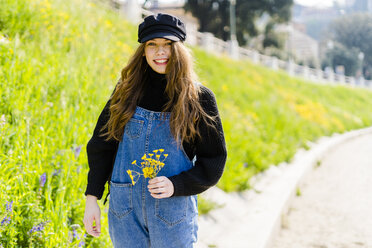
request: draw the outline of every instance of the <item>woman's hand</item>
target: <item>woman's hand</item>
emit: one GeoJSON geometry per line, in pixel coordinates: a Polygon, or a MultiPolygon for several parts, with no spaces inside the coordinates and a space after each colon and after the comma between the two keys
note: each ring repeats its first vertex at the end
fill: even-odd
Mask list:
{"type": "Polygon", "coordinates": [[[86,204],[84,218],[83,222],[87,233],[95,237],[97,237],[100,235],[101,231],[100,216],[101,216],[100,211],[100,209],[97,202],[97,197],[91,195],[87,195],[86,200],[86,204]],[[92,224],[95,222],[95,225],[92,224]]]}
{"type": "Polygon", "coordinates": [[[159,176],[161,177],[156,177],[150,180],[149,179],[148,189],[151,194],[152,197],[160,199],[163,198],[167,198],[172,196],[174,192],[174,188],[173,184],[168,178],[164,176],[159,176]]]}

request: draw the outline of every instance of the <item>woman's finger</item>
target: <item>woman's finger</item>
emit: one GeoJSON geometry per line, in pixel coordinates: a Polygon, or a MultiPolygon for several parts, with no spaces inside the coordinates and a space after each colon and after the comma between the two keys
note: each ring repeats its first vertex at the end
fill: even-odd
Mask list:
{"type": "Polygon", "coordinates": [[[149,180],[149,184],[153,184],[163,181],[162,177],[156,177],[154,178],[149,180]]]}
{"type": "Polygon", "coordinates": [[[85,218],[83,222],[85,227],[85,228],[89,235],[92,231],[93,220],[92,220],[88,218],[86,218],[86,220],[85,218]]]}
{"type": "Polygon", "coordinates": [[[96,231],[99,233],[101,232],[101,230],[100,217],[99,216],[95,216],[96,231]]]}
{"type": "Polygon", "coordinates": [[[158,189],[152,190],[150,191],[151,195],[155,198],[163,198],[170,197],[171,195],[171,190],[168,188],[160,188],[162,189],[158,189]]]}
{"type": "Polygon", "coordinates": [[[162,193],[166,191],[167,190],[163,187],[159,188],[154,188],[149,190],[151,194],[152,193],[162,193]]]}
{"type": "Polygon", "coordinates": [[[163,193],[159,194],[151,194],[152,197],[159,199],[163,198],[167,198],[170,196],[166,193],[163,193]]]}
{"type": "Polygon", "coordinates": [[[166,185],[166,183],[164,182],[158,182],[160,183],[150,184],[148,186],[149,189],[154,188],[159,188],[167,186],[166,185]]]}

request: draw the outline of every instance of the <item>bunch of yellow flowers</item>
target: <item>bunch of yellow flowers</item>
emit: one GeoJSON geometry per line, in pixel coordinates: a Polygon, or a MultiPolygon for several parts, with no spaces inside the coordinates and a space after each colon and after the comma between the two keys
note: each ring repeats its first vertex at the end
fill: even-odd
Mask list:
{"type": "Polygon", "coordinates": [[[168,157],[168,154],[163,154],[164,150],[165,149],[156,149],[158,150],[153,150],[153,153],[144,154],[142,158],[141,159],[142,161],[139,166],[136,159],[131,164],[136,166],[142,171],[140,172],[133,170],[129,170],[128,168],[127,172],[132,181],[132,185],[135,185],[137,181],[138,181],[141,175],[145,178],[152,178],[156,177],[159,171],[163,168],[165,164],[164,162],[167,157],[168,157]]]}

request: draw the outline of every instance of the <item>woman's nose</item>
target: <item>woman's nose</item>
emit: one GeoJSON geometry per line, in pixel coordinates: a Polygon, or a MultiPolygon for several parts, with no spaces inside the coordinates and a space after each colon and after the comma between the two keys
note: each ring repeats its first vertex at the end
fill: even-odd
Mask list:
{"type": "Polygon", "coordinates": [[[164,53],[165,51],[165,47],[163,46],[158,46],[157,53],[160,54],[164,53]]]}

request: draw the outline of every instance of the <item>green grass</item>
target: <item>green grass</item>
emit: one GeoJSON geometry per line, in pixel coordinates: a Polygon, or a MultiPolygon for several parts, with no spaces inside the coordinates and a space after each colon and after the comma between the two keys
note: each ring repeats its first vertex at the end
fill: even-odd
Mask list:
{"type": "Polygon", "coordinates": [[[219,204],[211,200],[207,199],[204,198],[199,195],[198,198],[198,211],[199,215],[202,215],[207,214],[212,210],[223,207],[225,205],[219,204]]]}
{"type": "MultiPolygon", "coordinates": [[[[136,28],[101,3],[78,0],[32,0],[0,0],[0,40],[5,35],[10,42],[0,44],[0,216],[2,221],[7,216],[11,221],[0,226],[0,246],[7,247],[78,247],[83,240],[86,247],[110,247],[106,218],[102,218],[102,235],[98,240],[83,236],[84,194],[88,169],[85,146],[90,137],[99,114],[112,91],[128,58],[136,46],[136,28]],[[32,233],[28,230],[44,222],[44,230],[32,233]],[[46,172],[46,185],[40,184],[40,178],[46,172]],[[12,211],[6,210],[6,204],[13,201],[12,211]],[[73,236],[74,229],[79,238],[73,236]]],[[[331,86],[321,86],[288,77],[285,73],[272,71],[248,62],[238,62],[225,58],[215,57],[195,48],[194,52],[198,72],[202,82],[215,92],[219,106],[228,148],[228,159],[225,172],[218,186],[228,191],[249,189],[249,178],[271,165],[290,160],[299,147],[305,147],[308,140],[314,141],[319,137],[371,125],[372,92],[365,90],[331,86]]],[[[107,205],[102,208],[102,216],[106,217],[107,205]]],[[[204,204],[207,210],[210,205],[204,204]]]]}

